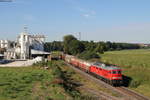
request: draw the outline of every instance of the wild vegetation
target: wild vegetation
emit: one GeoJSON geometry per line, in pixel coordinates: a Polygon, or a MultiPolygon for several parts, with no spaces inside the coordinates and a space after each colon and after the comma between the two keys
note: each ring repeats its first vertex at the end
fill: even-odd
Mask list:
{"type": "Polygon", "coordinates": [[[123,74],[129,78],[129,87],[145,95],[150,97],[150,73],[149,75],[150,71],[150,61],[149,63],[150,55],[150,50],[148,49],[144,50],[144,49],[140,50],[129,50],[117,51],[105,52],[105,54],[103,54],[101,60],[106,63],[115,64],[119,66],[123,69],[123,74]]]}
{"type": "Polygon", "coordinates": [[[65,91],[60,84],[55,83],[55,81],[58,76],[59,79],[59,74],[57,68],[54,66],[53,70],[44,70],[40,68],[42,67],[33,66],[35,67],[17,68],[0,68],[0,100],[47,100],[58,99],[65,100],[66,97],[69,97],[67,93],[65,93],[65,91]]]}
{"type": "MultiPolygon", "coordinates": [[[[61,62],[50,62],[46,63],[43,62],[36,64],[32,67],[16,68],[0,68],[0,100],[69,100],[74,97],[78,96],[78,91],[72,88],[71,85],[66,85],[65,79],[64,81],[63,78],[65,78],[65,77],[63,73],[59,67],[60,66],[59,63],[61,62]],[[44,66],[48,66],[49,68],[48,70],[44,69],[43,65],[44,66]]],[[[63,66],[62,63],[61,66],[63,66]]]]}
{"type": "MultiPolygon", "coordinates": [[[[76,83],[75,78],[71,78],[75,73],[74,71],[62,70],[64,66],[65,67],[67,68],[65,64],[61,61],[53,61],[46,63],[42,62],[37,64],[33,64],[35,65],[31,67],[15,68],[0,68],[0,100],[73,100],[74,98],[77,100],[90,100],[95,97],[91,96],[93,95],[82,94],[81,93],[78,88],[80,85],[76,83]],[[48,68],[47,70],[42,66],[48,66],[48,68]]],[[[75,77],[79,80],[78,76],[75,77]]]]}
{"type": "Polygon", "coordinates": [[[0,68],[0,100],[97,100],[97,96],[95,95],[95,91],[102,91],[109,94],[110,95],[120,98],[121,96],[120,94],[116,93],[111,90],[101,86],[87,79],[81,75],[77,73],[71,68],[66,65],[63,61],[52,61],[45,63],[46,62],[41,62],[33,65],[32,67],[12,68],[0,68]],[[45,66],[49,67],[47,68],[49,69],[45,69],[45,66]],[[88,90],[93,90],[91,91],[86,91],[88,90]]]}

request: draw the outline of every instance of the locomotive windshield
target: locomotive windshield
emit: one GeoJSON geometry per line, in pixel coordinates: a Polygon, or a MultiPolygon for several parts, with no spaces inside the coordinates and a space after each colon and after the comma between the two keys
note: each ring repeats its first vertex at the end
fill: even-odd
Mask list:
{"type": "Polygon", "coordinates": [[[121,71],[112,71],[112,74],[121,74],[121,71]]]}
{"type": "Polygon", "coordinates": [[[107,66],[103,63],[102,63],[97,62],[93,64],[97,66],[103,66],[103,67],[107,66]]]}

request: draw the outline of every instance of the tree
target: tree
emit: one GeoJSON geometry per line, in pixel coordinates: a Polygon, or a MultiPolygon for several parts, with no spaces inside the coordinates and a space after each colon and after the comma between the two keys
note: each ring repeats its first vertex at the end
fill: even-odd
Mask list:
{"type": "Polygon", "coordinates": [[[85,48],[82,42],[81,42],[77,40],[72,40],[70,44],[70,47],[69,52],[74,55],[79,54],[85,50],[85,48]]]}
{"type": "Polygon", "coordinates": [[[72,35],[67,35],[63,37],[64,50],[64,52],[70,54],[70,50],[69,49],[71,46],[71,41],[76,40],[78,39],[76,38],[72,35]]]}
{"type": "Polygon", "coordinates": [[[103,54],[104,52],[105,44],[103,42],[99,42],[97,45],[96,49],[95,47],[95,52],[103,54]]]}
{"type": "Polygon", "coordinates": [[[90,41],[87,46],[86,50],[89,51],[94,51],[96,47],[96,43],[94,41],[90,41]]]}
{"type": "Polygon", "coordinates": [[[65,36],[64,36],[63,40],[64,40],[63,44],[64,42],[64,52],[66,53],[75,55],[80,53],[84,51],[85,50],[85,46],[84,45],[81,41],[77,40],[77,38],[76,38],[72,35],[67,35],[65,36]]]}
{"type": "Polygon", "coordinates": [[[107,40],[106,45],[107,50],[105,51],[108,51],[112,49],[112,44],[109,40],[108,42],[107,40]]]}
{"type": "Polygon", "coordinates": [[[98,58],[99,60],[100,56],[94,51],[85,51],[83,52],[78,56],[79,58],[89,60],[87,59],[98,58]]]}
{"type": "Polygon", "coordinates": [[[60,41],[54,41],[52,42],[46,42],[44,45],[44,50],[48,52],[55,51],[63,51],[63,43],[60,41]]]}

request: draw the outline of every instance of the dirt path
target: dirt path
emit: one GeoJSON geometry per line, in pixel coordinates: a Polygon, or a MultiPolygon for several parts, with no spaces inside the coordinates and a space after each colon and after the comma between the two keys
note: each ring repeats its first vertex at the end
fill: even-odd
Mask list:
{"type": "Polygon", "coordinates": [[[30,66],[35,62],[31,60],[27,60],[25,61],[15,61],[10,63],[4,64],[0,64],[0,67],[25,67],[30,66]]]}

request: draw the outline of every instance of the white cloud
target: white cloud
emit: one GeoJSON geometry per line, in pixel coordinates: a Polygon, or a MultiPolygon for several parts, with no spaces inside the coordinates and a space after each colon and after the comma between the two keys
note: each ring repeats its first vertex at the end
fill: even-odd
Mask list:
{"type": "Polygon", "coordinates": [[[75,8],[79,11],[81,12],[79,13],[83,13],[81,15],[86,18],[92,17],[96,16],[96,11],[82,8],[80,7],[75,8]]]}
{"type": "Polygon", "coordinates": [[[70,4],[72,8],[79,12],[82,17],[88,18],[96,16],[96,11],[95,11],[91,9],[82,7],[82,6],[79,2],[78,0],[63,0],[70,4]]]}
{"type": "Polygon", "coordinates": [[[83,14],[84,17],[89,17],[91,15],[87,14],[83,14]]]}

